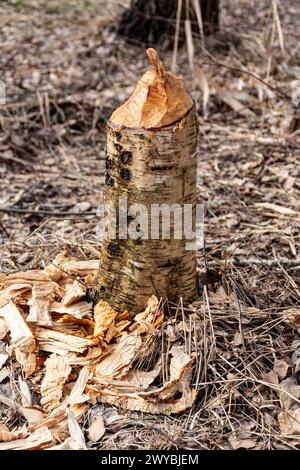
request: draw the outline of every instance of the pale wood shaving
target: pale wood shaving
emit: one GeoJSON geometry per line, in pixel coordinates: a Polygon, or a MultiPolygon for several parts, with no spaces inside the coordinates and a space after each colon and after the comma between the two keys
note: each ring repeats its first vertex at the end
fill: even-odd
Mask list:
{"type": "Polygon", "coordinates": [[[98,364],[100,357],[104,355],[105,351],[102,347],[96,346],[97,347],[89,348],[87,352],[84,356],[78,356],[77,354],[73,353],[69,353],[65,356],[66,360],[70,365],[75,366],[83,366],[91,367],[97,364],[98,364]]]}
{"type": "Polygon", "coordinates": [[[24,345],[26,346],[28,342],[28,339],[34,339],[33,335],[29,327],[26,322],[25,318],[22,312],[15,303],[12,301],[5,306],[0,309],[0,316],[6,320],[11,336],[11,341],[14,346],[21,347],[24,345]]]}
{"type": "Polygon", "coordinates": [[[104,419],[102,415],[100,415],[93,420],[88,429],[88,437],[90,441],[94,443],[98,441],[102,438],[105,433],[106,429],[105,428],[104,419]]]}
{"type": "Polygon", "coordinates": [[[81,301],[69,306],[62,305],[61,303],[57,302],[53,302],[50,306],[50,312],[55,313],[63,314],[67,314],[79,319],[81,319],[85,317],[91,317],[92,315],[92,303],[90,302],[81,301]]]}
{"type": "Polygon", "coordinates": [[[109,328],[114,326],[115,320],[117,316],[117,312],[106,302],[101,300],[94,306],[94,316],[95,324],[94,335],[95,337],[102,336],[109,328]]]}
{"type": "Polygon", "coordinates": [[[15,351],[17,361],[19,362],[23,369],[26,377],[30,375],[35,371],[36,365],[36,353],[35,355],[36,343],[33,334],[27,324],[24,316],[22,312],[14,302],[10,301],[8,304],[0,309],[0,317],[5,318],[10,332],[12,345],[15,351]]]}
{"type": "Polygon", "coordinates": [[[90,274],[92,274],[98,270],[99,268],[99,260],[76,261],[75,261],[70,260],[72,261],[67,261],[63,263],[63,267],[64,271],[70,274],[76,275],[83,276],[90,274]]]}
{"type": "Polygon", "coordinates": [[[136,393],[123,395],[115,392],[109,387],[104,388],[98,391],[98,399],[103,403],[108,403],[128,410],[159,414],[170,415],[180,413],[192,407],[193,404],[197,395],[196,390],[190,387],[190,379],[183,380],[178,389],[182,394],[180,398],[164,402],[151,401],[141,397],[136,393]]]}
{"type": "Polygon", "coordinates": [[[26,438],[22,439],[17,439],[10,442],[4,443],[0,443],[0,451],[3,450],[39,450],[47,447],[51,444],[53,439],[52,434],[47,427],[41,427],[31,434],[26,438]]]}
{"type": "Polygon", "coordinates": [[[65,273],[62,266],[65,261],[68,260],[67,254],[64,250],[56,256],[50,265],[46,266],[44,269],[44,273],[51,279],[56,282],[60,281],[62,277],[64,277],[65,273]]]}
{"type": "Polygon", "coordinates": [[[95,371],[95,377],[100,381],[105,381],[110,380],[117,376],[120,378],[127,372],[130,367],[130,365],[142,343],[141,337],[132,335],[127,335],[122,338],[120,342],[110,347],[110,353],[100,362],[95,371]]]}
{"type": "Polygon", "coordinates": [[[36,323],[43,326],[51,326],[52,322],[49,309],[50,309],[50,303],[53,301],[55,288],[53,283],[34,283],[32,290],[32,297],[27,304],[30,305],[29,316],[28,314],[27,321],[29,322],[36,323]]]}
{"type": "Polygon", "coordinates": [[[81,298],[85,295],[87,290],[85,285],[79,281],[75,280],[74,282],[66,287],[65,293],[61,302],[64,307],[70,306],[71,305],[75,303],[81,298]]]}
{"type": "Polygon", "coordinates": [[[0,370],[0,383],[4,381],[8,376],[9,378],[10,373],[9,369],[6,367],[5,367],[0,370]]]}
{"type": "Polygon", "coordinates": [[[28,423],[29,424],[35,424],[39,423],[44,419],[46,415],[45,411],[39,408],[35,407],[25,407],[21,406],[23,407],[19,407],[18,411],[22,414],[28,423]]]}
{"type": "Polygon", "coordinates": [[[31,290],[31,285],[20,283],[21,284],[12,283],[12,284],[2,290],[0,290],[0,308],[6,305],[9,301],[14,299],[23,294],[31,290]]]}
{"type": "Polygon", "coordinates": [[[2,367],[5,363],[9,357],[9,355],[8,354],[4,354],[0,353],[0,371],[2,367]]]}

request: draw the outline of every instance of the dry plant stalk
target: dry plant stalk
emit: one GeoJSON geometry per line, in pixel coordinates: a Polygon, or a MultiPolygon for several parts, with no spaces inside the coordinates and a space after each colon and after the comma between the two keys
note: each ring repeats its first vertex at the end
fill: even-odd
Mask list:
{"type": "Polygon", "coordinates": [[[100,297],[108,302],[110,306],[120,312],[126,309],[132,313],[136,313],[142,310],[148,298],[154,295],[176,301],[180,296],[186,301],[191,301],[197,293],[196,272],[196,251],[186,249],[187,240],[184,235],[179,239],[175,222],[176,217],[170,217],[170,235],[163,239],[161,223],[159,229],[158,240],[151,237],[150,213],[153,205],[167,205],[170,209],[174,203],[183,208],[183,204],[191,204],[194,211],[196,203],[196,155],[197,123],[194,103],[185,89],[180,77],[166,71],[154,49],[147,49],[147,56],[152,66],[137,83],[135,90],[130,98],[112,114],[107,126],[107,165],[105,199],[106,207],[114,207],[118,218],[120,198],[126,198],[128,209],[135,204],[143,205],[147,210],[148,226],[148,235],[141,231],[136,238],[129,236],[124,240],[119,232],[113,240],[109,234],[114,224],[109,210],[105,217],[105,233],[102,246],[100,268],[95,287],[100,297]]]}

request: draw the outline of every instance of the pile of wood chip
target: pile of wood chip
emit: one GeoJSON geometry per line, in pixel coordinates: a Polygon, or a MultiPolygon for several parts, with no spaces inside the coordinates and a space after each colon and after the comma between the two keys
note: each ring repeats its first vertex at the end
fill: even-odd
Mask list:
{"type": "Polygon", "coordinates": [[[0,450],[13,449],[74,448],[84,448],[84,443],[80,446],[80,430],[77,421],[91,405],[98,401],[115,405],[124,409],[153,413],[170,414],[186,410],[194,403],[196,392],[191,386],[192,369],[195,361],[193,353],[187,354],[181,346],[173,345],[169,353],[171,359],[163,372],[164,380],[162,380],[162,357],[156,357],[155,363],[148,360],[152,350],[150,346],[151,341],[163,323],[163,312],[156,296],[151,297],[145,310],[133,318],[128,311],[119,314],[101,299],[94,307],[89,295],[98,267],[98,261],[80,261],[68,258],[64,252],[58,255],[51,264],[42,271],[35,270],[0,276],[0,339],[6,349],[0,356],[0,384],[12,373],[6,364],[10,363],[19,384],[20,400],[15,400],[0,393],[0,402],[16,410],[24,419],[25,424],[12,430],[0,421],[0,450]]]}

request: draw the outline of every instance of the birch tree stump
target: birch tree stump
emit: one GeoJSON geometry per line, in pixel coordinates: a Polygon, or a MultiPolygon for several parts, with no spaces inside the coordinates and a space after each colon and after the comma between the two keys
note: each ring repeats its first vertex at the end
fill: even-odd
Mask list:
{"type": "Polygon", "coordinates": [[[147,55],[152,67],[138,82],[132,96],[113,113],[107,125],[107,144],[105,204],[114,208],[118,216],[120,199],[126,198],[129,211],[128,225],[136,227],[136,219],[132,219],[130,208],[137,204],[147,208],[147,224],[141,224],[139,236],[124,238],[117,220],[117,238],[113,240],[109,234],[114,223],[111,211],[107,211],[105,219],[105,233],[101,249],[100,267],[96,285],[97,297],[105,300],[118,311],[128,310],[132,315],[145,309],[148,298],[153,294],[176,302],[181,296],[184,301],[192,301],[197,293],[196,264],[196,251],[187,249],[187,240],[174,213],[170,218],[170,237],[165,237],[164,229],[160,226],[159,231],[159,238],[153,239],[152,229],[153,213],[159,209],[157,205],[164,204],[168,206],[190,204],[195,214],[196,198],[196,154],[197,124],[195,108],[193,101],[185,89],[180,78],[170,73],[166,72],[154,49],[147,49],[147,55]]]}

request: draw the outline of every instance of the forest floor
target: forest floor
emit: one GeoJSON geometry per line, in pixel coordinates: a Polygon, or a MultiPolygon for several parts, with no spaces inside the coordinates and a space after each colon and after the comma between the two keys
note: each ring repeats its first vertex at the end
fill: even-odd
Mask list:
{"type": "MultiPolygon", "coordinates": [[[[300,425],[300,256],[300,18],[298,1],[280,2],[250,0],[224,0],[221,18],[221,31],[201,44],[200,36],[194,35],[195,76],[190,72],[187,49],[183,46],[178,53],[178,70],[186,81],[197,105],[199,118],[198,171],[199,202],[205,203],[205,246],[199,254],[199,274],[205,294],[189,307],[202,319],[206,336],[201,354],[202,369],[195,379],[198,397],[191,409],[181,415],[156,417],[149,414],[119,410],[120,418],[107,425],[105,435],[93,448],[138,448],[233,449],[244,448],[267,449],[299,449],[300,425]]],[[[6,104],[0,107],[0,272],[7,273],[43,268],[63,249],[83,260],[99,258],[99,244],[96,237],[96,213],[104,186],[105,162],[105,122],[115,108],[128,97],[136,81],[146,69],[145,44],[128,45],[111,30],[123,8],[122,2],[13,0],[0,4],[0,78],[6,85],[6,104]]],[[[1,405],[2,420],[11,428],[17,423],[16,413],[1,405]]],[[[95,404],[82,419],[81,426],[85,429],[94,407],[101,407],[105,415],[110,406],[95,404]]],[[[157,47],[167,67],[171,66],[172,54],[157,47]]],[[[0,386],[1,393],[5,394],[17,384],[5,381],[0,386]]]]}

